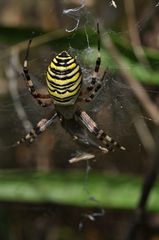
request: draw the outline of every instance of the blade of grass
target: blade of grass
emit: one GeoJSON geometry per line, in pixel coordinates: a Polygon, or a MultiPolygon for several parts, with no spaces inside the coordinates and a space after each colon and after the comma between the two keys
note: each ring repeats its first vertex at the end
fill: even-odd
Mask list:
{"type": "MultiPolygon", "coordinates": [[[[91,206],[111,208],[133,209],[136,205],[139,197],[141,183],[141,179],[136,177],[120,175],[111,175],[109,176],[101,172],[91,173],[88,178],[87,189],[91,195],[89,197],[86,191],[84,179],[85,179],[85,172],[75,171],[65,171],[48,173],[42,172],[34,172],[12,171],[5,171],[0,173],[0,201],[6,201],[27,202],[42,203],[40,202],[49,203],[47,202],[66,204],[86,207],[91,206]],[[92,195],[97,201],[92,201],[91,199],[92,195]]],[[[152,193],[151,198],[149,204],[149,209],[154,211],[158,211],[159,209],[158,201],[159,197],[159,186],[157,185],[152,193]]]]}

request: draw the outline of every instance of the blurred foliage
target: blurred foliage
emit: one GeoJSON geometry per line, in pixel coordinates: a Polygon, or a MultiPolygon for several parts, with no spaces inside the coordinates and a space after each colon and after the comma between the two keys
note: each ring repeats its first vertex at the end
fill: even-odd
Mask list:
{"type": "MultiPolygon", "coordinates": [[[[9,173],[1,174],[0,193],[0,199],[10,201],[10,200],[19,201],[54,201],[84,206],[98,205],[98,202],[85,201],[85,193],[81,194],[82,188],[83,174],[75,173],[72,172],[66,173],[66,178],[63,178],[63,173],[59,174],[55,172],[51,175],[36,174],[32,175],[28,175],[25,173],[15,173],[17,174],[9,173]],[[65,191],[66,187],[68,192],[70,191],[72,194],[65,195],[65,191]],[[23,192],[18,193],[16,189],[23,189],[23,192]],[[45,195],[44,193],[36,189],[45,189],[45,195]],[[37,187],[38,184],[38,188],[34,188],[33,181],[37,187]],[[75,191],[74,199],[70,198],[73,197],[73,191],[75,191]]],[[[141,182],[136,179],[119,176],[113,176],[112,179],[103,175],[93,175],[89,180],[89,188],[99,200],[99,204],[106,207],[123,208],[133,208],[137,200],[139,189],[141,182]],[[128,195],[132,192],[132,199],[123,195],[123,191],[128,195]],[[101,184],[101,180],[106,183],[103,185],[101,184]]],[[[112,39],[116,46],[120,51],[124,59],[127,63],[134,77],[143,83],[151,85],[154,84],[159,85],[159,73],[157,70],[156,66],[159,60],[159,55],[157,51],[145,47],[144,49],[148,60],[153,67],[150,69],[138,62],[129,41],[115,33],[110,33],[112,39]]],[[[87,43],[86,34],[83,28],[75,33],[71,33],[69,34],[62,30],[55,32],[50,39],[45,40],[50,47],[56,46],[56,50],[60,51],[69,47],[69,45],[78,52],[80,50],[80,56],[85,65],[94,64],[96,57],[97,39],[96,32],[88,27],[87,32],[91,49],[92,49],[91,54],[86,55],[82,54],[82,50],[88,48],[87,43]]],[[[1,26],[0,29],[1,32],[0,41],[13,46],[29,38],[34,31],[35,36],[35,45],[38,44],[38,38],[47,35],[45,31],[39,28],[14,28],[1,26]],[[11,34],[13,38],[9,38],[11,34]]],[[[118,68],[113,61],[107,50],[101,47],[102,63],[103,69],[109,67],[114,73],[118,68]]],[[[156,210],[159,208],[155,204],[151,206],[151,210],[156,210]]],[[[159,194],[156,190],[154,194],[159,194]]]]}
{"type": "MultiPolygon", "coordinates": [[[[26,170],[12,171],[1,170],[0,175],[0,201],[13,203],[17,202],[34,203],[35,205],[41,203],[52,203],[71,206],[107,208],[131,210],[136,207],[141,191],[142,180],[138,177],[127,175],[134,170],[141,172],[150,168],[151,163],[145,160],[145,153],[139,157],[136,156],[141,150],[139,145],[135,154],[137,161],[133,159],[133,154],[127,151],[124,159],[117,152],[118,158],[115,170],[113,164],[107,168],[108,157],[103,157],[103,165],[99,160],[100,169],[108,169],[107,172],[90,172],[89,174],[85,172],[74,170],[75,166],[67,165],[66,149],[58,153],[62,154],[61,159],[57,158],[59,166],[63,168],[67,166],[70,170],[59,171],[56,167],[56,160],[51,151],[48,154],[53,163],[49,165],[49,160],[47,167],[48,172],[35,171],[31,172],[26,170]],[[125,170],[127,174],[120,173],[120,169],[125,170]],[[111,168],[113,170],[108,173],[111,168]]],[[[0,2],[1,11],[0,40],[1,53],[0,58],[1,71],[3,72],[4,67],[9,60],[11,51],[16,46],[23,55],[27,45],[28,40],[33,34],[33,38],[32,48],[36,47],[40,47],[44,44],[46,49],[53,51],[61,51],[64,49],[71,49],[81,62],[85,66],[94,68],[96,57],[97,41],[96,30],[93,22],[87,25],[84,21],[84,27],[79,26],[78,30],[68,34],[65,30],[68,26],[74,26],[76,18],[66,21],[62,13],[62,9],[72,8],[72,3],[79,8],[80,1],[64,1],[65,6],[61,5],[61,1],[27,1],[9,0],[0,2]]],[[[102,38],[109,34],[113,42],[120,52],[124,60],[129,67],[131,74],[144,85],[158,87],[159,83],[159,56],[156,39],[158,39],[158,22],[157,18],[153,17],[153,12],[157,11],[155,7],[152,12],[152,2],[148,1],[136,1],[136,7],[137,16],[146,20],[142,23],[143,29],[140,33],[142,40],[145,57],[148,61],[149,67],[139,62],[135,54],[130,40],[128,36],[128,31],[124,32],[127,29],[123,3],[116,1],[118,8],[116,9],[110,6],[110,1],[90,1],[85,2],[94,10],[93,17],[96,21],[100,15],[100,20],[104,27],[101,33],[102,38]],[[144,11],[149,10],[149,24],[147,24],[147,16],[144,11]],[[123,31],[124,35],[119,33],[123,31]]],[[[14,166],[14,168],[19,168],[18,161],[24,166],[31,162],[28,156],[29,149],[20,148],[15,150],[11,148],[1,154],[1,166],[14,166]],[[22,151],[19,158],[17,162],[18,151],[22,151]],[[10,155],[11,163],[7,162],[8,155],[10,155]],[[24,155],[26,163],[22,164],[24,155]]],[[[109,68],[116,74],[119,68],[114,62],[111,55],[109,53],[109,49],[104,49],[101,45],[102,65],[102,70],[109,68]]],[[[148,209],[157,212],[159,209],[158,203],[159,195],[159,187],[157,183],[150,197],[148,209]]],[[[3,120],[3,110],[1,116],[1,121],[7,124],[1,127],[6,138],[12,138],[8,129],[14,128],[14,121],[9,117],[3,120]]],[[[38,147],[46,152],[45,146],[51,142],[54,153],[59,146],[52,143],[46,134],[47,140],[38,147]]],[[[3,219],[0,219],[0,232],[5,237],[7,230],[3,230],[3,221],[6,215],[2,207],[1,212],[3,219]]],[[[1,108],[5,110],[5,102],[10,101],[7,91],[6,97],[1,97],[1,108]]],[[[34,159],[38,150],[34,144],[34,147],[30,147],[30,158],[34,159]]],[[[133,146],[138,143],[138,139],[131,136],[131,141],[133,141],[133,146]]],[[[35,159],[33,167],[38,169],[38,164],[35,159]]],[[[0,71],[0,83],[2,86],[3,78],[0,71]]],[[[78,17],[84,18],[81,12],[78,17]]],[[[4,227],[8,227],[7,219],[4,227]]],[[[12,111],[13,104],[8,111],[12,111]]],[[[15,132],[19,132],[19,125],[15,132]]],[[[119,125],[124,129],[126,125],[119,125]]],[[[18,117],[14,114],[14,120],[18,117]]],[[[107,112],[103,110],[103,115],[107,112]]],[[[120,118],[116,120],[120,123],[120,118]]],[[[41,163],[45,160],[41,158],[41,163]]],[[[31,106],[29,101],[28,108],[31,106]]],[[[37,115],[38,111],[33,114],[37,115]]],[[[119,220],[120,228],[122,227],[119,220]]],[[[37,52],[37,60],[39,56],[37,52]]],[[[10,211],[8,214],[10,219],[10,211]]]]}
{"type": "MultiPolygon", "coordinates": [[[[42,203],[57,203],[61,204],[85,207],[101,207],[119,209],[134,209],[137,203],[140,191],[141,182],[141,178],[123,175],[107,175],[101,172],[92,172],[87,176],[85,172],[75,170],[71,171],[54,171],[51,173],[42,172],[8,171],[0,172],[0,201],[4,201],[42,203]]],[[[149,204],[149,210],[154,211],[158,211],[159,209],[158,203],[159,191],[158,183],[154,189],[149,204]]]]}
{"type": "Polygon", "coordinates": [[[137,193],[137,184],[139,188],[139,180],[134,181],[131,177],[113,176],[106,176],[102,174],[90,174],[88,182],[84,182],[85,177],[85,173],[80,172],[76,171],[65,171],[61,173],[56,172],[50,173],[43,173],[16,172],[6,171],[0,174],[0,200],[14,201],[43,202],[54,202],[77,205],[82,206],[95,206],[110,207],[122,207],[127,208],[132,207],[136,201],[137,193]],[[124,196],[124,193],[129,195],[129,190],[133,193],[131,198],[124,196]],[[87,192],[85,191],[84,186],[88,188],[91,195],[87,197],[87,192]],[[88,198],[94,195],[97,201],[92,201],[88,198]]]}
{"type": "MultiPolygon", "coordinates": [[[[148,47],[144,47],[145,56],[150,64],[150,68],[141,64],[137,59],[130,44],[127,39],[120,36],[114,33],[110,33],[111,38],[118,49],[121,53],[125,61],[129,67],[130,71],[135,78],[143,83],[147,85],[159,85],[159,74],[158,70],[159,54],[157,50],[148,47]]],[[[86,35],[83,28],[78,31],[77,30],[75,35],[74,33],[69,35],[64,30],[56,31],[52,34],[52,38],[48,39],[48,44],[54,48],[56,45],[56,51],[61,51],[64,49],[68,49],[69,45],[73,48],[81,51],[87,48],[86,35]]],[[[36,39],[38,46],[38,37],[45,37],[45,33],[42,29],[32,28],[12,28],[0,27],[1,34],[0,39],[3,43],[13,45],[19,42],[19,41],[23,41],[30,38],[33,32],[36,39]],[[10,39],[10,33],[13,36],[10,39]]],[[[96,49],[97,39],[96,32],[92,31],[89,27],[87,30],[88,37],[90,40],[90,45],[92,50],[94,49],[93,53],[89,54],[86,56],[82,55],[82,60],[86,65],[93,64],[96,59],[96,49]]],[[[118,71],[118,67],[113,61],[113,60],[106,49],[102,48],[101,50],[102,60],[102,65],[104,69],[108,68],[114,72],[118,71]]],[[[3,52],[2,54],[1,58],[3,56],[3,52]]]]}
{"type": "MultiPolygon", "coordinates": [[[[61,202],[65,204],[70,204],[84,206],[98,206],[98,202],[85,201],[85,193],[82,194],[83,183],[82,182],[84,178],[83,174],[70,172],[63,175],[55,172],[51,175],[36,173],[38,174],[28,175],[24,172],[3,174],[0,177],[1,180],[0,185],[0,199],[10,201],[10,200],[39,202],[40,201],[54,201],[61,202]],[[67,191],[72,193],[65,195],[65,190],[67,187],[67,191]],[[42,192],[38,189],[44,189],[45,193],[42,192]],[[24,192],[20,192],[22,188],[24,192]],[[74,190],[75,191],[74,198],[73,195],[74,190]],[[33,183],[33,182],[35,182],[35,187],[33,183]]],[[[90,176],[89,183],[89,191],[90,188],[99,201],[99,206],[119,208],[134,208],[137,200],[141,182],[135,178],[119,176],[106,177],[105,175],[96,175],[90,176]],[[127,197],[131,193],[133,193],[131,198],[127,197]],[[123,191],[127,195],[123,196],[123,191]],[[105,182],[102,186],[101,181],[105,182]]],[[[137,59],[130,44],[126,38],[114,33],[110,33],[112,40],[120,52],[127,63],[134,77],[143,83],[151,85],[154,84],[159,85],[159,73],[157,70],[156,66],[159,60],[159,55],[157,51],[149,48],[144,48],[148,60],[153,67],[150,69],[140,63],[137,59]]],[[[94,31],[88,27],[87,31],[91,52],[85,56],[81,51],[88,48],[86,34],[83,28],[77,31],[69,34],[62,30],[53,32],[52,36],[44,41],[51,47],[56,46],[56,51],[60,51],[69,47],[69,45],[78,52],[80,52],[79,56],[86,66],[93,65],[96,59],[97,38],[96,31],[94,31]]],[[[14,28],[1,26],[0,29],[1,32],[0,41],[13,46],[29,38],[33,31],[35,36],[35,46],[42,43],[38,43],[38,39],[48,34],[43,30],[39,28],[14,28]],[[13,38],[9,38],[11,34],[13,38]]],[[[115,72],[118,68],[113,61],[107,50],[102,47],[101,49],[102,61],[102,65],[103,69],[108,68],[115,72]]],[[[152,210],[158,210],[157,204],[153,204],[150,208],[152,210]]],[[[159,193],[155,190],[155,196],[159,193]]],[[[153,203],[156,201],[154,197],[153,203]]]]}

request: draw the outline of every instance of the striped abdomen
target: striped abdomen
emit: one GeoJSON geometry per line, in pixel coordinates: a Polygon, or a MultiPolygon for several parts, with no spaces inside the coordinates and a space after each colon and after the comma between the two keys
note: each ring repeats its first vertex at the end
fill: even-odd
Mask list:
{"type": "Polygon", "coordinates": [[[49,94],[53,97],[55,105],[56,104],[66,104],[71,105],[69,104],[74,104],[80,92],[81,87],[82,83],[82,79],[80,66],[76,63],[75,59],[69,55],[66,51],[63,51],[63,52],[54,57],[49,66],[48,65],[47,78],[46,78],[49,94]]]}

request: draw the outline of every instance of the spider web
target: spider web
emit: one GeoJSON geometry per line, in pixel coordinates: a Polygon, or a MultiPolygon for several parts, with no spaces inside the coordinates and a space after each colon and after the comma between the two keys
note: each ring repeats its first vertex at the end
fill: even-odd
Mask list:
{"type": "MultiPolygon", "coordinates": [[[[92,102],[87,108],[92,116],[97,115],[98,122],[101,122],[98,116],[98,111],[100,117],[100,111],[104,110],[108,117],[101,121],[105,124],[104,129],[108,129],[108,133],[116,138],[120,141],[120,137],[128,134],[131,136],[132,132],[126,130],[131,127],[134,132],[132,115],[139,114],[141,118],[146,118],[141,112],[135,101],[132,93],[128,86],[120,80],[120,76],[110,76],[104,80],[102,88],[92,102]],[[128,108],[130,113],[126,112],[128,108]]],[[[65,25],[65,30],[71,34],[68,40],[67,48],[70,53],[77,58],[78,62],[81,64],[84,76],[84,85],[87,86],[91,80],[91,74],[94,68],[95,61],[92,61],[88,66],[86,63],[90,59],[92,55],[96,55],[97,50],[95,45],[92,49],[91,38],[88,32],[89,27],[94,30],[94,35],[96,35],[96,22],[98,18],[94,18],[93,14],[87,8],[84,0],[81,0],[78,7],[65,9],[63,11],[64,16],[72,21],[65,25]],[[85,37],[85,48],[81,50],[74,47],[73,42],[76,41],[76,37],[78,30],[83,30],[85,37]],[[84,63],[82,61],[85,57],[84,63]]],[[[19,137],[26,133],[15,126],[21,124],[13,105],[10,99],[3,102],[0,106],[0,111],[4,118],[1,118],[3,127],[3,119],[9,119],[4,123],[7,127],[7,132],[10,136],[9,141],[4,144],[1,137],[1,150],[5,150],[5,146],[14,144],[19,137]]],[[[32,49],[29,63],[31,75],[36,87],[40,88],[45,85],[45,76],[46,68],[54,52],[48,47],[41,50],[41,55],[46,57],[37,57],[37,50],[32,49]]],[[[23,107],[30,119],[35,123],[40,117],[44,116],[47,110],[39,108],[27,91],[24,84],[19,96],[16,97],[24,104],[23,107]]],[[[120,5],[117,1],[105,1],[105,8],[107,8],[111,11],[119,11],[120,5]]],[[[137,22],[137,26],[140,33],[149,15],[145,15],[142,19],[137,22]]],[[[113,32],[119,36],[128,36],[128,30],[120,32],[113,32]]],[[[18,82],[22,82],[21,70],[19,67],[18,78],[18,82]]],[[[101,38],[106,37],[106,35],[112,31],[108,30],[107,32],[101,32],[101,38]]],[[[158,7],[158,1],[155,1],[153,10],[158,7]]],[[[39,46],[38,51],[43,47],[39,46]]],[[[102,66],[103,69],[108,66],[102,66]]],[[[102,23],[102,19],[98,21],[102,23]]],[[[155,94],[159,94],[157,90],[155,94]]],[[[100,79],[101,74],[100,72],[99,77],[100,79]]]]}

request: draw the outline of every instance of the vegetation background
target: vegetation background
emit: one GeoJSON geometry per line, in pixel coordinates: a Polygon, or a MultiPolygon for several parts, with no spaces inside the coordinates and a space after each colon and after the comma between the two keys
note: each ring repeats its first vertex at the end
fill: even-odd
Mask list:
{"type": "Polygon", "coordinates": [[[15,239],[44,240],[91,239],[95,240],[108,239],[112,240],[125,239],[146,239],[155,240],[159,239],[159,207],[158,203],[159,193],[157,180],[158,170],[158,136],[159,112],[158,108],[159,100],[158,94],[159,78],[158,68],[159,64],[159,40],[158,33],[159,25],[158,20],[159,2],[146,0],[102,1],[90,0],[81,1],[75,0],[38,0],[34,1],[18,0],[0,0],[0,7],[0,166],[0,239],[5,240],[15,239]],[[31,145],[23,144],[19,146],[15,146],[16,141],[26,134],[27,129],[36,124],[41,118],[49,113],[51,109],[41,109],[30,95],[23,79],[22,72],[22,66],[28,39],[34,35],[30,56],[29,67],[33,81],[40,91],[45,91],[45,74],[47,65],[55,52],[59,52],[66,49],[76,56],[83,69],[86,85],[94,68],[97,46],[96,21],[100,22],[102,63],[100,76],[106,68],[111,72],[108,78],[104,80],[102,89],[90,105],[84,107],[106,132],[127,148],[127,151],[118,151],[105,155],[90,148],[89,151],[96,154],[95,161],[83,161],[73,164],[68,161],[82,147],[75,144],[70,137],[58,123],[43,134],[31,145]]]}

